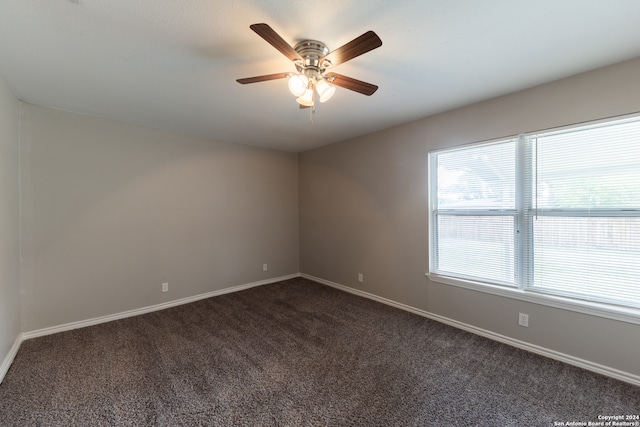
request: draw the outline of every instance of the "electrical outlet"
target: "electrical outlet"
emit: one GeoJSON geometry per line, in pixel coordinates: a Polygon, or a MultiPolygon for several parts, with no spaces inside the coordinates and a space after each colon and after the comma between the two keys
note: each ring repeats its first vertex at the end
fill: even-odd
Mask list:
{"type": "Polygon", "coordinates": [[[169,284],[165,282],[166,283],[162,283],[162,292],[168,292],[169,284]]]}
{"type": "Polygon", "coordinates": [[[363,275],[362,273],[358,273],[358,282],[363,282],[363,275]]]}
{"type": "Polygon", "coordinates": [[[528,314],[520,313],[519,314],[518,323],[519,325],[524,327],[528,327],[529,319],[529,318],[528,314]]]}
{"type": "Polygon", "coordinates": [[[263,271],[267,271],[268,269],[268,265],[269,264],[265,263],[263,265],[263,271]]]}

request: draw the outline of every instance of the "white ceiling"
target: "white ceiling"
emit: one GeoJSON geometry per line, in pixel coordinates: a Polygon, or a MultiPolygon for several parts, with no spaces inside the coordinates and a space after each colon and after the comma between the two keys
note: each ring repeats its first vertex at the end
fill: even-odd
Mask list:
{"type": "Polygon", "coordinates": [[[297,152],[346,139],[631,58],[640,56],[640,1],[636,0],[145,0],[0,0],[0,74],[20,99],[30,103],[223,141],[297,152]],[[332,50],[371,29],[384,41],[382,47],[334,68],[339,73],[381,86],[371,98],[339,87],[331,101],[318,105],[311,124],[309,110],[300,110],[283,79],[247,85],[235,83],[237,78],[295,70],[289,60],[248,28],[250,24],[266,22],[292,45],[303,39],[323,40],[332,50]]]}

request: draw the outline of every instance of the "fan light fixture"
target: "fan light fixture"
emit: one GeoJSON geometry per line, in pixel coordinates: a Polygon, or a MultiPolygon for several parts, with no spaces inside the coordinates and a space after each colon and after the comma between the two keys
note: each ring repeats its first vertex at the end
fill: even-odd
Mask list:
{"type": "Polygon", "coordinates": [[[305,92],[309,83],[309,79],[305,75],[301,74],[294,74],[289,77],[288,82],[288,86],[290,91],[294,96],[298,97],[302,96],[305,92]]]}
{"type": "Polygon", "coordinates": [[[299,97],[296,100],[299,104],[306,107],[310,107],[314,105],[313,94],[313,87],[312,89],[311,87],[306,89],[304,93],[299,97]]]}
{"type": "Polygon", "coordinates": [[[331,85],[322,77],[313,77],[310,79],[303,74],[291,74],[288,79],[288,86],[291,93],[297,97],[297,102],[301,105],[307,107],[312,107],[314,104],[314,88],[317,93],[321,103],[328,101],[334,94],[336,89],[335,86],[331,85]]]}
{"type": "Polygon", "coordinates": [[[319,80],[316,85],[316,90],[319,96],[320,102],[323,103],[329,100],[334,94],[336,89],[335,86],[329,84],[324,80],[319,80]]]}

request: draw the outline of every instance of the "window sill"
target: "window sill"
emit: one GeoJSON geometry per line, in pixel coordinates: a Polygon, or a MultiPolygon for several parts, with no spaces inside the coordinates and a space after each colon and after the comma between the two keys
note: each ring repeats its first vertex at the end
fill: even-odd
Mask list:
{"type": "Polygon", "coordinates": [[[551,295],[543,294],[517,289],[471,281],[432,273],[426,273],[425,276],[435,282],[454,286],[504,297],[552,307],[600,317],[635,324],[640,324],[640,310],[636,309],[574,299],[567,298],[551,295]]]}

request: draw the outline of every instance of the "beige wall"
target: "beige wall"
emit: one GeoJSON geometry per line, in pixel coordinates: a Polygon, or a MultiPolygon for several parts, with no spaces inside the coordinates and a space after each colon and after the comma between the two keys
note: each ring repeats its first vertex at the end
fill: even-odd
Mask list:
{"type": "MultiPolygon", "coordinates": [[[[19,102],[0,76],[0,366],[8,355],[12,346],[20,334],[20,276],[19,271],[20,265],[19,250],[20,246],[19,237],[19,183],[18,154],[19,135],[18,128],[19,102]]],[[[0,381],[3,375],[0,371],[0,381]]]]}
{"type": "Polygon", "coordinates": [[[26,332],[121,312],[298,272],[298,184],[297,155],[233,144],[218,143],[196,138],[24,104],[21,120],[21,156],[23,247],[23,327],[26,332]],[[161,293],[162,282],[169,282],[169,292],[161,293]],[[262,272],[262,263],[268,263],[268,272],[262,272]]]}
{"type": "Polygon", "coordinates": [[[0,80],[0,234],[0,361],[20,332],[20,291],[22,295],[22,330],[31,331],[143,307],[300,271],[500,334],[638,375],[639,326],[429,282],[423,275],[427,270],[427,152],[434,149],[640,110],[640,58],[370,135],[308,152],[298,155],[210,141],[24,104],[19,118],[17,100],[0,80]],[[529,313],[530,328],[516,326],[517,312],[529,313]],[[20,244],[18,197],[22,198],[22,260],[19,256],[20,244]],[[20,195],[18,191],[18,135],[20,131],[20,195]],[[161,282],[170,282],[170,292],[160,293],[161,282]],[[364,273],[364,283],[357,283],[357,273],[364,273]],[[269,263],[269,272],[262,272],[262,263],[269,263]]]}
{"type": "Polygon", "coordinates": [[[429,281],[424,275],[428,268],[427,154],[430,150],[611,116],[640,111],[640,58],[442,114],[359,138],[303,153],[300,158],[300,243],[302,272],[515,339],[639,376],[640,326],[477,292],[429,281]],[[523,328],[517,325],[517,312],[529,313],[530,327],[523,328]],[[364,283],[357,282],[357,273],[364,273],[364,283]]]}

